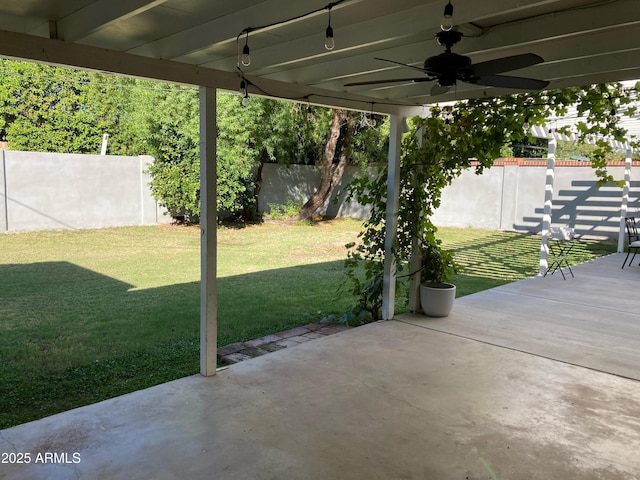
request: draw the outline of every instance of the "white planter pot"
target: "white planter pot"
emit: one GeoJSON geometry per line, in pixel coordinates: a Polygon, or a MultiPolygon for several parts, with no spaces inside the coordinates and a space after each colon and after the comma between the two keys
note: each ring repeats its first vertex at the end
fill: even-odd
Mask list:
{"type": "Polygon", "coordinates": [[[456,289],[455,285],[447,283],[426,283],[420,285],[420,298],[423,311],[427,316],[438,317],[448,316],[452,309],[456,293],[456,289]]]}

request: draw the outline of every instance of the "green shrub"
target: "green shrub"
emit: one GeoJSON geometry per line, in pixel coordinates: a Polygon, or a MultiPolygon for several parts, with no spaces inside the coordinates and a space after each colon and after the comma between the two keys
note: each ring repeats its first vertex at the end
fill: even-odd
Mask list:
{"type": "Polygon", "coordinates": [[[285,204],[269,204],[269,213],[265,215],[268,218],[274,220],[282,220],[291,218],[295,216],[299,212],[302,207],[303,203],[301,202],[296,202],[288,197],[285,204]]]}

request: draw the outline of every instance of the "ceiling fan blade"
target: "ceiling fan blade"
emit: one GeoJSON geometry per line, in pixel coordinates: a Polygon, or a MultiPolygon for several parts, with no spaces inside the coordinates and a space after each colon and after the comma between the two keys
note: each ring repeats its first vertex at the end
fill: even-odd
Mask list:
{"type": "Polygon", "coordinates": [[[475,76],[482,77],[520,69],[535,65],[544,62],[544,58],[532,53],[510,56],[473,64],[469,69],[475,76]]]}
{"type": "Polygon", "coordinates": [[[424,72],[424,69],[421,67],[417,67],[413,65],[403,63],[392,60],[376,57],[373,58],[377,60],[391,63],[409,68],[411,68],[419,71],[424,72]]]}
{"type": "Polygon", "coordinates": [[[442,86],[438,84],[437,84],[432,87],[430,91],[430,95],[434,96],[443,94],[448,92],[451,88],[451,86],[442,86]]]}
{"type": "Polygon", "coordinates": [[[496,75],[486,75],[481,77],[468,83],[496,87],[529,90],[540,90],[548,86],[549,82],[542,80],[527,78],[510,76],[496,75]]]}
{"type": "Polygon", "coordinates": [[[422,82],[426,82],[435,80],[434,78],[426,77],[421,77],[419,78],[401,78],[382,80],[377,80],[357,82],[350,83],[344,84],[345,87],[356,86],[373,85],[389,83],[410,82],[416,82],[414,83],[422,82]]]}

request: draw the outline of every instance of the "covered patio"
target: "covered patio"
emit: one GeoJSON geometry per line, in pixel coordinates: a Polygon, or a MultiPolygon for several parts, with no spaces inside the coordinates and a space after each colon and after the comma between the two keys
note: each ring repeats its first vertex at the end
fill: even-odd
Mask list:
{"type": "MultiPolygon", "coordinates": [[[[459,299],[449,319],[434,320],[412,315],[393,316],[392,272],[388,268],[384,316],[390,319],[246,361],[221,371],[216,371],[216,91],[228,90],[391,115],[390,165],[396,166],[405,117],[426,112],[423,104],[512,93],[510,89],[464,83],[443,91],[410,79],[400,83],[346,86],[349,82],[376,82],[405,76],[444,50],[432,38],[440,28],[445,1],[348,0],[328,3],[314,1],[88,0],[35,0],[0,4],[0,52],[2,56],[200,86],[201,107],[201,374],[0,431],[0,479],[259,478],[314,479],[352,478],[499,479],[636,479],[640,470],[640,325],[636,302],[638,266],[621,270],[621,253],[573,268],[577,278],[537,277],[459,299]],[[324,50],[327,19],[333,26],[335,49],[324,50]],[[251,46],[252,64],[241,66],[242,45],[251,46]]],[[[534,53],[546,61],[507,73],[545,80],[553,88],[640,78],[640,11],[635,0],[534,0],[523,2],[457,0],[454,21],[466,37],[454,50],[479,63],[502,57],[534,53]]]]}
{"type": "Polygon", "coordinates": [[[573,267],[575,277],[564,281],[561,276],[535,277],[458,299],[451,317],[439,320],[407,314],[390,321],[371,324],[236,364],[212,377],[193,376],[5,430],[0,438],[1,452],[31,452],[32,464],[2,464],[0,479],[27,479],[211,478],[222,479],[291,478],[300,479],[356,478],[495,479],[636,479],[640,467],[640,316],[634,301],[639,267],[619,269],[624,255],[616,254],[573,267]],[[67,455],[69,464],[35,463],[36,454],[48,452],[67,455]]]}
{"type": "MultiPolygon", "coordinates": [[[[400,145],[408,117],[427,113],[429,103],[492,97],[541,88],[553,89],[640,78],[639,48],[640,11],[635,0],[534,0],[523,2],[496,0],[477,2],[472,0],[442,1],[337,0],[324,5],[314,0],[290,1],[117,0],[34,0],[0,3],[0,56],[198,86],[200,103],[201,345],[200,372],[206,376],[217,374],[216,236],[217,220],[216,94],[218,90],[237,91],[244,95],[261,95],[308,103],[390,115],[389,170],[387,198],[383,319],[394,318],[395,275],[391,251],[397,223],[400,145]]],[[[544,269],[549,222],[545,220],[540,270],[544,269]]],[[[550,219],[552,190],[547,182],[545,218],[550,219]]]]}

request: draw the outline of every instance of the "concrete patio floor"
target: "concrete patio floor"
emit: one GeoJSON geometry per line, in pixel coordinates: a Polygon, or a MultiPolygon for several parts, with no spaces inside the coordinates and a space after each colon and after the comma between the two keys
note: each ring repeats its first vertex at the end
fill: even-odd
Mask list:
{"type": "Polygon", "coordinates": [[[432,319],[415,315],[400,315],[396,320],[372,324],[238,363],[210,378],[192,376],[0,432],[0,453],[31,453],[31,464],[0,463],[0,478],[5,479],[413,479],[455,480],[504,479],[640,479],[640,316],[637,311],[639,267],[620,269],[623,257],[615,254],[574,268],[575,278],[550,277],[529,279],[459,299],[448,319],[432,319]],[[49,451],[69,463],[35,463],[49,451]]]}

